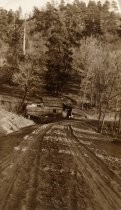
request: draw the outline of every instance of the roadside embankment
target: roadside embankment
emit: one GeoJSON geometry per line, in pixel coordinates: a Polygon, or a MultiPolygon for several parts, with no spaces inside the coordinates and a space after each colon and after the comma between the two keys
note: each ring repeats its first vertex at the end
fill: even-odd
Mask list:
{"type": "Polygon", "coordinates": [[[11,133],[15,131],[17,131],[22,128],[28,126],[32,125],[35,123],[32,121],[27,119],[20,115],[15,114],[15,113],[7,111],[2,107],[0,107],[0,134],[7,134],[11,133]]]}

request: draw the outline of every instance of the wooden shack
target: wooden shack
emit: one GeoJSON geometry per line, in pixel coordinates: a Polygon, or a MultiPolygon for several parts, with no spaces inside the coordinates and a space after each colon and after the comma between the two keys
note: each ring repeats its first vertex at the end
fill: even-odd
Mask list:
{"type": "Polygon", "coordinates": [[[30,104],[28,104],[26,108],[27,110],[27,115],[39,117],[44,115],[45,117],[45,115],[54,114],[61,114],[63,109],[63,102],[61,98],[53,97],[49,97],[46,96],[42,97],[41,101],[37,103],[34,103],[34,102],[30,104]]]}
{"type": "Polygon", "coordinates": [[[49,114],[50,113],[56,113],[57,114],[62,113],[63,107],[63,102],[62,98],[52,97],[44,97],[42,98],[43,104],[45,111],[46,112],[49,114]]]}

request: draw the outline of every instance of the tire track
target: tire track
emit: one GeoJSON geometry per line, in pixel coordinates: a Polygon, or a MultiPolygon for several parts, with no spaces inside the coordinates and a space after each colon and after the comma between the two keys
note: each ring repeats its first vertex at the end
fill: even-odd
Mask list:
{"type": "Polygon", "coordinates": [[[42,133],[37,135],[36,138],[38,142],[38,146],[36,156],[35,163],[33,169],[32,171],[31,169],[31,175],[34,174],[31,178],[30,183],[30,185],[27,191],[28,191],[28,197],[27,195],[26,193],[27,202],[24,207],[26,209],[27,209],[31,210],[36,209],[37,203],[37,188],[39,184],[39,177],[40,167],[39,167],[40,165],[41,157],[40,153],[42,144],[43,144],[44,137],[48,131],[52,128],[53,125],[48,125],[42,133]],[[31,184],[33,187],[33,189],[31,189],[31,184]]]}
{"type": "MultiPolygon", "coordinates": [[[[12,209],[8,207],[8,206],[10,202],[11,198],[9,197],[13,194],[12,193],[16,194],[15,193],[13,190],[14,190],[14,186],[17,185],[18,180],[22,170],[21,166],[22,167],[24,166],[25,159],[27,159],[26,152],[24,154],[20,154],[20,156],[16,161],[16,163],[14,167],[12,172],[13,176],[11,176],[7,185],[9,187],[6,187],[2,189],[4,192],[3,191],[1,201],[0,208],[1,210],[10,209],[12,209]],[[23,166],[22,165],[23,162],[23,166]]],[[[45,127],[42,131],[41,135],[40,136],[40,132],[37,136],[36,134],[36,141],[34,138],[29,142],[28,151],[32,151],[36,150],[35,161],[36,166],[34,172],[34,183],[37,182],[38,168],[38,164],[40,156],[40,142],[41,144],[40,137],[41,137],[41,141],[42,140],[47,131],[52,127],[52,125],[48,125],[46,129],[45,127]],[[34,145],[34,149],[33,147],[34,145]],[[37,147],[37,151],[36,149],[37,147]]],[[[32,192],[31,200],[35,199],[36,195],[35,191],[33,194],[32,192]]],[[[23,140],[22,142],[22,146],[24,144],[23,140]]],[[[24,141],[27,143],[27,140],[24,141]]],[[[31,164],[29,167],[31,168],[31,164]]],[[[21,202],[22,204],[22,199],[21,202]]],[[[18,190],[19,192],[19,189],[18,190]]],[[[26,193],[25,194],[26,196],[26,193]]]]}
{"type": "Polygon", "coordinates": [[[78,166],[78,169],[79,173],[83,173],[84,176],[93,192],[96,199],[102,208],[103,209],[116,210],[120,210],[121,208],[121,198],[120,189],[119,189],[121,186],[120,180],[109,170],[104,166],[104,163],[102,164],[94,154],[84,145],[77,139],[73,132],[73,130],[71,126],[69,126],[70,135],[69,142],[71,148],[75,153],[75,160],[78,166]],[[81,148],[76,145],[78,144],[74,144],[77,143],[79,144],[77,145],[81,145],[81,148]],[[109,183],[106,182],[106,178],[107,180],[109,183]],[[101,167],[100,168],[100,163],[101,163],[101,167]],[[86,157],[84,156],[86,153],[86,157]],[[114,186],[115,184],[115,188],[114,186]]]}
{"type": "Polygon", "coordinates": [[[21,210],[46,209],[51,209],[84,210],[88,209],[93,210],[121,210],[121,194],[118,192],[121,185],[121,180],[116,177],[111,171],[107,169],[104,163],[97,157],[82,143],[78,139],[74,134],[71,122],[67,121],[63,122],[55,123],[40,127],[32,136],[34,138],[27,139],[21,143],[21,148],[27,148],[26,152],[21,152],[19,156],[16,160],[12,175],[7,186],[4,191],[2,205],[0,206],[0,210],[10,210],[17,209],[21,210]],[[64,125],[63,128],[58,128],[64,125]]]}
{"type": "Polygon", "coordinates": [[[0,175],[9,165],[10,167],[11,161],[11,155],[9,155],[7,156],[0,161],[0,175]]]}

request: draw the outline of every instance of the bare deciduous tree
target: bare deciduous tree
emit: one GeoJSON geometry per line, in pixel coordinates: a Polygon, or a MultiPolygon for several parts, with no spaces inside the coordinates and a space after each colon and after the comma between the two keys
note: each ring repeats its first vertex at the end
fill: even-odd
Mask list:
{"type": "Polygon", "coordinates": [[[26,99],[27,95],[28,94],[30,90],[31,82],[34,79],[33,76],[34,78],[33,73],[33,67],[32,62],[31,64],[28,60],[26,61],[25,59],[25,61],[19,64],[19,71],[17,72],[13,75],[13,82],[19,86],[24,92],[23,96],[22,101],[21,103],[18,111],[20,112],[22,109],[24,103],[26,99]]]}

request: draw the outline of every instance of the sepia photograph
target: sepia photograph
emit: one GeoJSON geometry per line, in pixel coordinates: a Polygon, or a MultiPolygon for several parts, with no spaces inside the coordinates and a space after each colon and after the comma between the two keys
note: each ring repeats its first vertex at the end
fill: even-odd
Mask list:
{"type": "Polygon", "coordinates": [[[0,210],[121,210],[121,0],[0,0],[0,210]]]}

